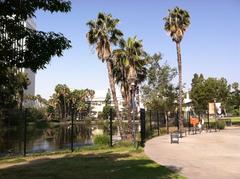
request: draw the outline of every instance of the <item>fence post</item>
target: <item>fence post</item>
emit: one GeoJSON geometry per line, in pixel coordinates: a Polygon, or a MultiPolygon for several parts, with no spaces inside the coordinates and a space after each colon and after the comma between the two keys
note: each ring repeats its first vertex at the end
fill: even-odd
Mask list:
{"type": "Polygon", "coordinates": [[[74,113],[74,108],[72,105],[72,110],[71,123],[71,151],[72,153],[74,149],[73,146],[73,127],[74,113]]]}
{"type": "Polygon", "coordinates": [[[188,114],[187,118],[188,116],[188,124],[189,132],[191,127],[190,118],[190,112],[189,110],[187,114],[188,114]]]}
{"type": "Polygon", "coordinates": [[[166,112],[166,120],[167,130],[167,134],[169,134],[169,119],[168,112],[166,112]]]}
{"type": "Polygon", "coordinates": [[[112,108],[110,108],[110,117],[109,115],[110,123],[110,127],[109,125],[110,129],[110,147],[114,146],[112,144],[112,127],[113,113],[112,108]]]}
{"type": "Polygon", "coordinates": [[[208,131],[210,128],[210,124],[209,120],[210,116],[209,111],[208,109],[208,131]]]}
{"type": "Polygon", "coordinates": [[[27,136],[27,107],[24,112],[24,158],[26,155],[26,150],[27,136]]]}
{"type": "Polygon", "coordinates": [[[149,110],[149,115],[150,127],[150,132],[152,129],[152,119],[151,110],[149,110]]]}
{"type": "Polygon", "coordinates": [[[157,110],[157,122],[158,134],[159,137],[160,133],[160,128],[159,130],[160,126],[159,121],[160,123],[159,119],[160,121],[159,116],[159,112],[157,110]]]}
{"type": "Polygon", "coordinates": [[[140,115],[141,127],[141,146],[144,147],[145,139],[145,109],[142,109],[141,107],[140,111],[140,115]]]}

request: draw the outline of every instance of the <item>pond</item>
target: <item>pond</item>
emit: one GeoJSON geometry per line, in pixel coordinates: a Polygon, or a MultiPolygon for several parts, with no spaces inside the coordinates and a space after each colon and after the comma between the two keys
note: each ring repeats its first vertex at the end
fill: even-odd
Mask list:
{"type": "MultiPolygon", "coordinates": [[[[69,149],[71,145],[71,123],[59,124],[53,124],[49,123],[39,124],[34,123],[32,124],[28,124],[27,131],[27,142],[26,147],[27,153],[31,153],[51,151],[56,151],[65,149],[69,149]]],[[[23,126],[18,127],[0,127],[0,156],[9,155],[18,155],[23,154],[24,128],[23,126]]],[[[93,136],[98,134],[102,134],[107,132],[107,126],[102,124],[93,124],[84,122],[74,123],[73,131],[74,147],[88,146],[93,144],[93,136]]]]}

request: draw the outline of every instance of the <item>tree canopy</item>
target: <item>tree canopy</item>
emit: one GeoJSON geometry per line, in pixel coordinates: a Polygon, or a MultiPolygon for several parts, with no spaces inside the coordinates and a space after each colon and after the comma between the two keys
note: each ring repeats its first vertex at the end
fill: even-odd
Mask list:
{"type": "Polygon", "coordinates": [[[30,19],[35,17],[36,10],[41,10],[53,12],[67,12],[71,10],[71,2],[62,0],[53,0],[49,1],[43,0],[32,1],[26,0],[2,0],[0,3],[0,68],[12,67],[29,68],[35,72],[39,69],[45,68],[45,65],[48,64],[53,56],[63,56],[63,50],[67,49],[71,47],[70,41],[66,38],[61,33],[47,32],[39,31],[28,27],[24,24],[30,19]]]}
{"type": "Polygon", "coordinates": [[[146,84],[143,85],[142,90],[142,97],[144,105],[149,109],[163,111],[161,112],[170,111],[174,111],[175,107],[176,107],[175,102],[177,98],[177,93],[176,89],[172,83],[172,81],[175,77],[177,73],[175,68],[171,68],[168,64],[160,65],[160,61],[162,57],[160,53],[158,53],[150,57],[149,64],[147,68],[147,79],[146,84]]]}
{"type": "Polygon", "coordinates": [[[192,100],[193,105],[195,113],[205,113],[208,108],[208,103],[212,102],[216,99],[216,102],[220,102],[222,105],[222,107],[226,108],[226,105],[229,97],[230,91],[230,87],[227,82],[228,81],[224,78],[219,78],[221,79],[209,77],[206,80],[202,74],[198,75],[199,74],[194,74],[194,76],[192,80],[192,88],[190,92],[190,97],[192,100]]]}

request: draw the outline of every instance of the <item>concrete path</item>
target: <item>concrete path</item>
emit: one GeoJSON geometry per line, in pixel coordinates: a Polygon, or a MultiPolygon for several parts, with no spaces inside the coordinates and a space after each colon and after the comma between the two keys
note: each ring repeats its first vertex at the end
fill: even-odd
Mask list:
{"type": "Polygon", "coordinates": [[[204,131],[202,134],[190,135],[181,139],[179,144],[170,144],[170,136],[168,135],[157,137],[150,140],[146,142],[145,151],[146,155],[156,162],[160,164],[168,167],[172,169],[179,170],[181,174],[185,176],[190,179],[240,179],[240,127],[231,127],[219,132],[205,133],[204,131]]]}

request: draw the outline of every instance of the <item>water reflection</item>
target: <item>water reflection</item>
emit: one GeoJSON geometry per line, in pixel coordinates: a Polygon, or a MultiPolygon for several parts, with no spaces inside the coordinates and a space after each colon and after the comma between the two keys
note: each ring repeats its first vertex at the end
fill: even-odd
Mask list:
{"type": "MultiPolygon", "coordinates": [[[[71,136],[71,124],[49,124],[45,125],[29,124],[27,128],[27,153],[41,152],[50,151],[54,151],[64,149],[70,148],[71,136]]],[[[24,135],[23,126],[6,128],[2,126],[0,129],[0,151],[1,155],[12,154],[22,154],[23,150],[23,137],[24,135]]],[[[80,123],[80,122],[76,124],[75,123],[73,128],[74,140],[74,147],[79,147],[92,144],[92,136],[96,135],[105,133],[107,128],[102,125],[93,125],[84,122],[80,123]]]]}

